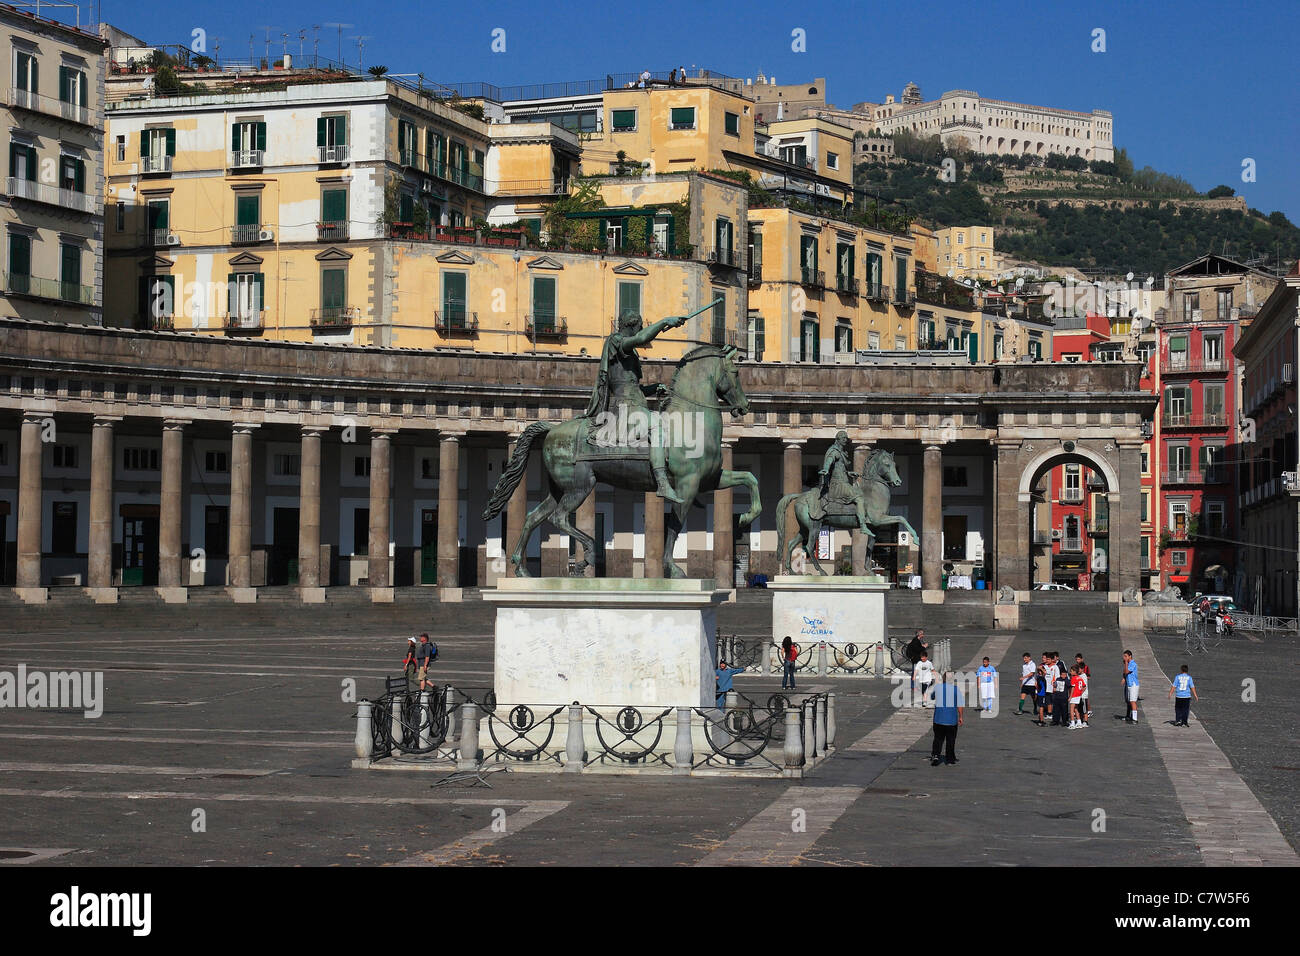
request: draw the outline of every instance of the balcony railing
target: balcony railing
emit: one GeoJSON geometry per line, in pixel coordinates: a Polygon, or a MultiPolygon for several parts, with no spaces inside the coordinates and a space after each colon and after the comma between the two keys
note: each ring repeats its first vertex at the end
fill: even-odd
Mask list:
{"type": "Polygon", "coordinates": [[[157,331],[171,331],[175,329],[175,317],[172,315],[147,316],[146,322],[147,326],[157,331]]]}
{"type": "Polygon", "coordinates": [[[1061,550],[1068,552],[1078,552],[1082,551],[1082,537],[1063,537],[1061,540],[1061,550]]]}
{"type": "Polygon", "coordinates": [[[434,312],[436,327],[444,334],[461,333],[473,333],[477,331],[478,325],[477,313],[459,309],[447,309],[434,312]]]}
{"type": "Polygon", "coordinates": [[[1170,354],[1169,361],[1162,366],[1162,371],[1166,373],[1205,372],[1227,372],[1228,364],[1225,358],[1212,359],[1198,358],[1188,358],[1185,353],[1170,354]]]}
{"type": "Polygon", "coordinates": [[[245,308],[227,315],[223,323],[223,327],[228,333],[235,334],[243,332],[248,333],[260,332],[264,327],[265,310],[245,308]]]}
{"type": "Polygon", "coordinates": [[[345,241],[348,237],[348,221],[324,221],[318,222],[318,240],[330,242],[345,241]]]}
{"type": "Polygon", "coordinates": [[[708,261],[716,264],[730,266],[735,265],[735,252],[733,247],[721,246],[716,248],[708,254],[708,261]]]}
{"type": "MultiPolygon", "coordinates": [[[[479,192],[484,192],[484,181],[481,175],[472,173],[468,170],[443,163],[434,163],[429,171],[437,177],[479,192]]],[[[413,161],[407,165],[414,165],[413,161]]]]}
{"type": "Polygon", "coordinates": [[[342,145],[326,146],[318,146],[319,163],[323,164],[338,163],[343,163],[349,161],[350,155],[350,147],[346,144],[342,145]]]}
{"type": "Polygon", "coordinates": [[[865,296],[869,301],[884,302],[888,302],[888,289],[881,283],[872,283],[868,282],[865,286],[865,296]]]}
{"type": "Polygon", "coordinates": [[[17,273],[6,273],[4,286],[7,293],[61,301],[86,306],[95,305],[95,288],[91,286],[17,273]]]}
{"type": "Polygon", "coordinates": [[[1181,323],[1198,323],[1202,321],[1203,314],[1203,310],[1199,308],[1184,309],[1174,314],[1175,321],[1181,323]]]}
{"type": "Polygon", "coordinates": [[[910,308],[914,306],[915,302],[915,293],[904,290],[895,289],[893,293],[893,301],[895,305],[906,308],[910,308]]]}
{"type": "Polygon", "coordinates": [[[352,326],[359,318],[360,311],[358,307],[333,306],[329,307],[312,308],[310,316],[310,322],[313,329],[328,328],[347,328],[352,326]]]}
{"type": "Polygon", "coordinates": [[[568,192],[568,179],[561,178],[544,180],[515,180],[499,181],[494,184],[493,195],[501,196],[514,195],[549,195],[562,196],[568,192]]]}
{"type": "Polygon", "coordinates": [[[255,244],[261,242],[261,236],[262,226],[258,223],[231,226],[231,244],[255,244]]]}
{"type": "Polygon", "coordinates": [[[1108,536],[1109,530],[1109,526],[1108,519],[1095,519],[1088,530],[1089,535],[1093,537],[1099,537],[1108,536]]]}
{"type": "Polygon", "coordinates": [[[1210,414],[1195,415],[1183,414],[1177,415],[1171,414],[1164,417],[1163,426],[1170,429],[1179,428],[1228,428],[1228,421],[1225,413],[1212,413],[1210,414]]]}
{"type": "Polygon", "coordinates": [[[757,257],[751,256],[748,266],[748,277],[750,281],[756,282],[761,281],[762,265],[761,257],[757,257]]]}
{"type": "Polygon", "coordinates": [[[1163,482],[1168,485],[1222,484],[1227,482],[1227,468],[1212,467],[1201,470],[1194,470],[1168,469],[1162,475],[1163,482]]]}
{"type": "Polygon", "coordinates": [[[19,108],[55,116],[87,126],[93,125],[91,110],[83,106],[12,86],[9,91],[9,103],[19,108]]]}
{"type": "Polygon", "coordinates": [[[73,190],[40,183],[20,177],[11,176],[6,178],[6,192],[11,196],[91,214],[97,211],[96,196],[73,190]]]}
{"type": "Polygon", "coordinates": [[[836,275],[836,288],[838,292],[856,295],[859,290],[859,281],[855,276],[841,275],[836,275]]]}
{"type": "Polygon", "coordinates": [[[1084,492],[1080,489],[1064,489],[1061,492],[1059,501],[1063,504],[1081,504],[1084,499],[1084,492]]]}
{"type": "Polygon", "coordinates": [[[173,165],[173,157],[169,155],[147,155],[140,158],[140,169],[142,174],[157,173],[168,173],[172,171],[173,165]]]}
{"type": "Polygon", "coordinates": [[[567,323],[565,318],[549,314],[527,315],[526,324],[526,331],[529,336],[536,338],[557,338],[567,335],[567,323]]]}
{"type": "Polygon", "coordinates": [[[417,165],[416,154],[413,147],[409,147],[399,152],[399,164],[403,166],[414,167],[417,165]]]}
{"type": "Polygon", "coordinates": [[[242,149],[236,151],[232,151],[230,155],[230,168],[254,168],[264,166],[265,151],[257,149],[242,149]]]}
{"type": "Polygon", "coordinates": [[[825,287],[825,272],[806,266],[801,268],[801,284],[806,286],[825,287]]]}
{"type": "Polygon", "coordinates": [[[171,234],[167,228],[147,230],[146,237],[149,245],[156,247],[161,247],[169,245],[169,238],[171,234]]]}

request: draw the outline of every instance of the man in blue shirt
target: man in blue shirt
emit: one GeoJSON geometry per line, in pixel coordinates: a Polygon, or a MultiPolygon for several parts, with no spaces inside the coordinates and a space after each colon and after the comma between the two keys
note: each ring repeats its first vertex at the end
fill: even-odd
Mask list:
{"type": "Polygon", "coordinates": [[[733,668],[727,668],[725,660],[719,659],[716,675],[716,691],[717,695],[716,706],[720,708],[725,705],[726,694],[733,689],[733,676],[745,673],[745,667],[733,668]]]}
{"type": "Polygon", "coordinates": [[[1138,715],[1137,710],[1139,694],[1138,666],[1131,651],[1126,649],[1123,653],[1125,689],[1125,694],[1128,705],[1127,720],[1132,723],[1138,723],[1138,715]]]}
{"type": "Polygon", "coordinates": [[[1182,665],[1180,673],[1174,678],[1169,691],[1169,696],[1175,699],[1175,717],[1174,726],[1189,727],[1188,720],[1191,701],[1193,697],[1199,702],[1193,679],[1189,673],[1188,665],[1182,665]]]}
{"type": "Polygon", "coordinates": [[[933,730],[934,734],[931,759],[931,766],[939,766],[941,748],[945,751],[944,762],[950,765],[958,762],[955,753],[955,741],[958,728],[964,721],[964,700],[961,690],[952,680],[952,672],[945,672],[942,680],[929,695],[934,702],[933,730]]]}

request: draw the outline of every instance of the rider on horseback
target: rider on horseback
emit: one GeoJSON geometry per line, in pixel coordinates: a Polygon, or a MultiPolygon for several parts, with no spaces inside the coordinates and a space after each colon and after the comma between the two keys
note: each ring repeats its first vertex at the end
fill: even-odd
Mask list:
{"type": "Polygon", "coordinates": [[[647,391],[653,391],[661,398],[667,391],[661,384],[650,390],[641,385],[641,366],[636,349],[649,345],[661,331],[681,326],[688,320],[682,316],[669,317],[643,328],[641,315],[628,309],[620,317],[618,329],[607,337],[603,345],[597,381],[584,416],[592,418],[604,412],[618,414],[621,405],[625,410],[619,419],[630,420],[632,411],[640,412],[650,424],[653,433],[648,436],[649,456],[658,496],[679,504],[683,499],[675,492],[668,478],[662,426],[657,416],[651,416],[647,400],[647,391]]]}
{"type": "Polygon", "coordinates": [[[858,474],[852,471],[848,448],[849,440],[847,432],[841,430],[837,433],[835,441],[826,453],[820,474],[822,480],[819,494],[809,509],[809,516],[815,520],[820,520],[825,516],[827,507],[852,506],[856,512],[859,528],[864,533],[871,534],[866,518],[866,503],[862,488],[857,482],[858,474]]]}

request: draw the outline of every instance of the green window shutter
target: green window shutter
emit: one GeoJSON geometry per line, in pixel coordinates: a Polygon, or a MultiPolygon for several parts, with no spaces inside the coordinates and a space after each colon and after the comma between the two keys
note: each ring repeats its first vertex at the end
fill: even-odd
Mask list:
{"type": "Polygon", "coordinates": [[[72,93],[71,92],[73,79],[72,72],[69,68],[61,66],[59,69],[59,98],[61,102],[71,102],[72,93]]]}
{"type": "Polygon", "coordinates": [[[628,310],[640,315],[641,310],[640,301],[640,287],[638,283],[632,282],[619,282],[618,287],[618,315],[614,318],[621,318],[628,310]]]}
{"type": "Polygon", "coordinates": [[[327,309],[342,309],[345,305],[345,289],[346,273],[344,269],[333,268],[322,270],[322,306],[327,309]]]}
{"type": "Polygon", "coordinates": [[[28,89],[29,69],[30,58],[26,54],[18,53],[16,56],[17,83],[19,89],[28,89]]]}
{"type": "Polygon", "coordinates": [[[39,94],[39,65],[35,57],[29,57],[30,65],[30,92],[34,94],[39,94]]]}
{"type": "Polygon", "coordinates": [[[896,262],[896,290],[897,294],[900,299],[906,295],[907,283],[907,259],[898,259],[896,262]]]}
{"type": "Polygon", "coordinates": [[[341,222],[347,218],[346,206],[347,202],[347,192],[343,189],[332,189],[324,191],[322,201],[322,221],[329,222],[341,222]]]}
{"type": "Polygon", "coordinates": [[[347,145],[347,116],[333,117],[333,129],[335,141],[335,145],[342,146],[347,145]]]}
{"type": "Polygon", "coordinates": [[[79,103],[83,108],[88,106],[88,78],[86,72],[80,72],[77,74],[78,80],[79,103]]]}
{"type": "Polygon", "coordinates": [[[253,290],[253,308],[255,314],[260,312],[264,307],[264,273],[258,273],[254,275],[253,290]]]}
{"type": "Polygon", "coordinates": [[[86,169],[84,161],[79,159],[74,161],[74,185],[73,187],[76,192],[85,193],[85,171],[86,169]]]}
{"type": "Polygon", "coordinates": [[[176,155],[176,130],[173,128],[167,128],[165,132],[166,138],[166,155],[173,157],[176,155]]]}
{"type": "Polygon", "coordinates": [[[10,234],[10,249],[9,272],[14,275],[30,275],[30,238],[26,236],[17,234],[10,234]]]}
{"type": "Polygon", "coordinates": [[[149,155],[148,149],[147,130],[143,130],[140,132],[139,143],[139,154],[141,157],[145,157],[149,155]]]}
{"type": "Polygon", "coordinates": [[[317,144],[318,148],[322,148],[327,145],[326,134],[326,120],[323,116],[317,119],[317,144]]]}
{"type": "Polygon", "coordinates": [[[443,298],[445,314],[444,318],[464,316],[466,306],[466,277],[464,273],[444,272],[444,294],[443,298]]]}
{"type": "Polygon", "coordinates": [[[169,225],[169,202],[154,202],[149,204],[150,222],[150,228],[157,230],[167,229],[169,225]]]}
{"type": "Polygon", "coordinates": [[[635,109],[611,110],[611,125],[614,130],[628,130],[635,129],[636,123],[636,113],[635,109]]]}
{"type": "Polygon", "coordinates": [[[27,149],[27,167],[26,172],[28,181],[36,181],[37,153],[35,148],[29,146],[27,149]]]}
{"type": "Polygon", "coordinates": [[[973,332],[968,335],[968,349],[969,359],[972,364],[979,362],[978,334],[973,332]]]}
{"type": "Polygon", "coordinates": [[[738,114],[728,112],[724,114],[724,126],[726,134],[739,135],[739,118],[738,114]]]}
{"type": "Polygon", "coordinates": [[[237,153],[241,151],[242,147],[242,125],[237,123],[232,125],[231,131],[232,151],[237,153]]]}
{"type": "Polygon", "coordinates": [[[237,225],[260,225],[260,197],[253,195],[239,195],[237,199],[237,225]]]}
{"type": "Polygon", "coordinates": [[[414,200],[412,194],[404,191],[400,195],[398,220],[405,223],[413,222],[414,200]]]}
{"type": "Polygon", "coordinates": [[[227,287],[228,291],[227,314],[232,315],[237,313],[238,290],[237,285],[237,274],[232,273],[228,275],[228,282],[227,287]]]}
{"type": "Polygon", "coordinates": [[[256,140],[256,149],[263,151],[266,149],[266,122],[260,122],[255,124],[256,140]]]}
{"type": "Polygon", "coordinates": [[[75,245],[64,243],[61,247],[61,264],[60,277],[62,282],[66,284],[80,284],[81,250],[75,245]]]}
{"type": "Polygon", "coordinates": [[[398,148],[399,154],[404,153],[406,148],[406,140],[407,132],[405,122],[399,120],[398,127],[398,148]]]}
{"type": "Polygon", "coordinates": [[[533,284],[533,311],[535,319],[549,319],[555,316],[556,279],[552,277],[534,277],[533,284]]]}
{"type": "Polygon", "coordinates": [[[18,151],[21,147],[11,141],[9,155],[9,177],[17,177],[17,159],[18,151]]]}
{"type": "Polygon", "coordinates": [[[671,109],[670,118],[671,125],[674,127],[682,126],[687,127],[693,126],[695,122],[695,107],[676,107],[671,109]]]}

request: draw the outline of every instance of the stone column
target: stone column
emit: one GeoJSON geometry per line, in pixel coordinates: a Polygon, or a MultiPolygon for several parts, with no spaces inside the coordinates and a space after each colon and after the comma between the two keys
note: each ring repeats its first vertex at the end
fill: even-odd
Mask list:
{"type": "Polygon", "coordinates": [[[942,542],[942,447],[932,444],[926,446],[923,455],[923,495],[922,538],[922,586],[924,591],[938,591],[941,586],[942,542]]]}
{"type": "Polygon", "coordinates": [[[459,491],[458,486],[460,441],[464,434],[445,433],[440,436],[439,451],[438,523],[437,544],[437,578],[441,601],[460,601],[461,589],[459,585],[459,544],[458,537],[459,491]]]}
{"type": "Polygon", "coordinates": [[[1129,588],[1140,589],[1141,573],[1141,513],[1140,445],[1121,445],[1112,461],[1118,460],[1119,489],[1108,489],[1109,495],[1108,579],[1111,592],[1121,592],[1129,588]]]}
{"type": "Polygon", "coordinates": [[[320,426],[304,426],[301,433],[298,568],[298,587],[302,603],[324,603],[325,595],[322,580],[320,557],[322,435],[327,429],[320,426]]]}
{"type": "Polygon", "coordinates": [[[393,600],[390,571],[391,446],[393,431],[372,429],[370,447],[369,523],[368,569],[367,574],[372,601],[388,603],[393,600]]]}
{"type": "Polygon", "coordinates": [[[159,524],[159,564],[158,593],[166,603],[186,603],[187,591],[182,580],[181,553],[183,509],[183,472],[184,428],[187,422],[167,418],[163,424],[159,524]]]}
{"type": "Polygon", "coordinates": [[[1020,466],[1020,440],[1003,440],[996,441],[997,460],[994,502],[994,521],[997,527],[996,548],[994,555],[994,589],[1008,586],[1017,591],[1029,591],[1032,574],[1030,511],[1032,490],[1022,498],[1018,489],[1023,472],[1020,466]]]}
{"type": "Polygon", "coordinates": [[[114,427],[119,418],[96,417],[93,424],[90,468],[91,472],[87,587],[97,603],[116,603],[117,591],[113,584],[112,547],[113,527],[113,501],[114,427]]]}
{"type": "MultiPolygon", "coordinates": [[[[596,524],[596,492],[593,488],[592,493],[580,504],[576,512],[576,529],[594,537],[596,524]]],[[[585,577],[594,578],[596,574],[595,562],[596,558],[595,554],[586,554],[580,543],[576,544],[575,556],[580,556],[589,562],[584,572],[585,577]]]]}
{"type": "MultiPolygon", "coordinates": [[[[526,519],[528,507],[527,494],[528,475],[526,471],[508,502],[506,513],[506,526],[502,541],[503,551],[508,561],[526,519]]],[[[517,433],[507,444],[507,463],[512,456],[517,446],[518,437],[517,433]]],[[[515,569],[507,564],[506,575],[512,575],[515,569]]],[[[527,562],[527,551],[525,547],[522,557],[523,562],[527,562]]]]}
{"type": "Polygon", "coordinates": [[[665,502],[654,492],[645,492],[644,546],[645,558],[644,577],[657,579],[664,577],[665,514],[664,510],[665,502]]]}
{"type": "MultiPolygon", "coordinates": [[[[851,551],[852,575],[861,576],[871,573],[871,569],[868,564],[867,537],[858,530],[852,530],[851,535],[851,551]]],[[[860,442],[855,445],[853,461],[853,470],[860,475],[864,472],[868,458],[872,450],[869,442],[860,442]]]]}
{"type": "Polygon", "coordinates": [[[252,585],[252,548],[251,535],[252,513],[252,433],[258,426],[254,423],[235,423],[233,427],[230,472],[229,545],[228,569],[229,592],[236,603],[252,603],[256,601],[256,590],[252,585]]]}
{"type": "Polygon", "coordinates": [[[46,589],[41,586],[42,572],[42,532],[43,498],[42,477],[43,455],[42,431],[53,415],[42,412],[23,413],[20,440],[16,547],[17,555],[15,586],[20,598],[29,603],[44,603],[47,595],[46,589]]]}
{"type": "MultiPolygon", "coordinates": [[[[714,521],[713,534],[715,587],[724,590],[735,589],[733,515],[733,488],[715,490],[713,498],[713,515],[714,521]]],[[[724,438],[721,447],[721,469],[732,470],[735,440],[724,438]]]]}
{"type": "MultiPolygon", "coordinates": [[[[783,448],[782,471],[782,495],[797,494],[803,492],[802,471],[802,457],[806,439],[785,439],[783,448]]],[[[789,506],[786,514],[785,545],[786,549],[799,530],[793,506],[789,506]]],[[[782,573],[781,569],[785,560],[785,554],[778,554],[777,573],[782,573]]],[[[816,542],[805,542],[805,549],[816,548],[816,542]]]]}

